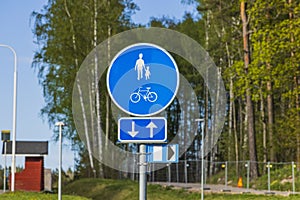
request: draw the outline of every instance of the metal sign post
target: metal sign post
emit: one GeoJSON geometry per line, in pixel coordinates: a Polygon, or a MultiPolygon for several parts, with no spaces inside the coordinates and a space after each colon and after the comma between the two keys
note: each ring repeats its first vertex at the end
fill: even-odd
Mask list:
{"type": "Polygon", "coordinates": [[[146,200],[147,198],[147,183],[146,170],[147,166],[146,159],[146,145],[144,144],[140,144],[140,148],[139,157],[140,158],[139,165],[139,200],[146,200]]]}
{"type": "Polygon", "coordinates": [[[4,143],[4,165],[3,180],[3,191],[5,194],[6,190],[6,181],[7,177],[6,166],[7,161],[6,163],[7,155],[6,156],[7,148],[7,142],[10,141],[10,131],[8,130],[3,130],[1,131],[2,135],[2,140],[4,143]]]}
{"type": "Polygon", "coordinates": [[[204,139],[204,119],[197,119],[195,120],[197,123],[201,123],[201,162],[202,160],[201,169],[201,200],[205,199],[204,198],[204,142],[205,144],[204,139]]]}
{"type": "Polygon", "coordinates": [[[62,179],[61,175],[62,171],[61,173],[62,167],[62,128],[64,125],[64,123],[62,122],[57,122],[55,125],[59,127],[59,172],[58,189],[58,200],[61,200],[62,196],[61,191],[61,177],[62,179]]]}
{"type": "Polygon", "coordinates": [[[148,43],[139,43],[129,46],[120,51],[113,59],[109,67],[107,74],[107,87],[109,95],[116,106],[127,114],[135,116],[134,118],[121,118],[118,123],[118,140],[122,143],[140,143],[139,162],[140,200],[146,200],[146,191],[147,187],[146,172],[147,167],[146,152],[146,143],[165,143],[167,140],[166,119],[162,118],[152,118],[148,117],[159,113],[169,106],[175,97],[179,87],[179,71],[176,62],[166,50],[156,45],[148,43]]]}
{"type": "Polygon", "coordinates": [[[5,156],[4,154],[5,158],[4,163],[4,168],[3,183],[3,190],[5,194],[6,191],[6,178],[7,180],[6,173],[6,160],[7,156],[6,155],[7,145],[7,141],[4,141],[4,152],[5,156]]]}

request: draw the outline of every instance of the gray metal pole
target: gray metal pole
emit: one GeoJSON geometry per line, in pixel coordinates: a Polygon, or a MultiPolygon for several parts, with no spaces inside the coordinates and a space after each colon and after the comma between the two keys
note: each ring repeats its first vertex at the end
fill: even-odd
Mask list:
{"type": "Polygon", "coordinates": [[[201,138],[202,142],[201,157],[202,161],[201,170],[201,200],[205,199],[204,198],[204,142],[205,144],[204,140],[204,136],[203,123],[202,124],[202,140],[201,138]]]}
{"type": "Polygon", "coordinates": [[[207,160],[204,159],[203,162],[204,160],[204,185],[206,185],[207,181],[207,160]]]}
{"type": "Polygon", "coordinates": [[[184,160],[184,171],[185,179],[185,183],[189,182],[188,181],[187,172],[187,160],[184,160]]]}
{"type": "Polygon", "coordinates": [[[267,166],[268,164],[268,192],[270,192],[270,162],[268,162],[267,166]]]}
{"type": "Polygon", "coordinates": [[[294,167],[294,160],[292,163],[292,187],[293,195],[295,192],[295,180],[294,167]]]}
{"type": "Polygon", "coordinates": [[[249,186],[250,172],[250,161],[247,161],[247,190],[249,190],[249,186]]]}
{"type": "Polygon", "coordinates": [[[152,182],[155,182],[155,165],[156,164],[152,163],[152,182]]]}
{"type": "Polygon", "coordinates": [[[62,196],[61,198],[61,178],[62,162],[62,126],[64,126],[64,123],[62,122],[58,122],[54,125],[59,126],[59,171],[58,186],[58,200],[61,200],[62,196]]]}
{"type": "Polygon", "coordinates": [[[225,189],[227,189],[227,181],[228,183],[227,178],[228,174],[227,176],[228,172],[227,164],[228,165],[226,160],[225,165],[225,189]]]}
{"type": "Polygon", "coordinates": [[[205,144],[204,139],[204,119],[196,119],[196,122],[200,122],[201,124],[201,133],[202,131],[201,136],[201,200],[205,199],[204,198],[204,142],[205,144]]]}
{"type": "Polygon", "coordinates": [[[58,200],[61,200],[61,176],[62,160],[62,127],[60,124],[59,129],[59,176],[58,191],[58,200]]]}
{"type": "Polygon", "coordinates": [[[179,173],[178,170],[179,172],[178,167],[178,163],[176,163],[176,179],[178,184],[179,180],[179,173]]]}
{"type": "Polygon", "coordinates": [[[4,152],[5,156],[4,161],[4,167],[3,182],[3,190],[5,194],[6,191],[6,157],[7,159],[6,155],[7,145],[7,141],[4,141],[4,152]]]}
{"type": "Polygon", "coordinates": [[[140,155],[139,178],[139,200],[146,200],[147,198],[147,185],[146,168],[146,145],[144,144],[140,144],[140,155]]]}
{"type": "Polygon", "coordinates": [[[171,182],[171,163],[166,164],[168,165],[168,181],[169,185],[168,183],[169,186],[171,182]]]}
{"type": "Polygon", "coordinates": [[[9,49],[13,52],[14,58],[14,79],[13,98],[13,118],[12,137],[12,157],[11,176],[11,191],[13,192],[15,189],[15,161],[16,155],[15,157],[16,145],[16,122],[17,117],[16,113],[17,109],[17,56],[15,51],[12,47],[8,45],[0,44],[0,47],[5,47],[9,49]]]}

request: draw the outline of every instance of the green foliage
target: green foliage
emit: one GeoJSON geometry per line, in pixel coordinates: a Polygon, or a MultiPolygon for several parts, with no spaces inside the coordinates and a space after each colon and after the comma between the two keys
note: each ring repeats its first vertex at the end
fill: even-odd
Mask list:
{"type": "Polygon", "coordinates": [[[75,135],[75,129],[72,116],[72,94],[75,77],[78,69],[83,60],[94,47],[96,42],[98,44],[103,41],[109,36],[125,30],[133,26],[130,22],[130,16],[136,7],[130,0],[122,2],[115,0],[108,1],[98,0],[91,0],[82,2],[67,0],[51,0],[44,8],[41,12],[34,12],[32,16],[34,23],[34,33],[39,49],[35,52],[34,59],[32,66],[37,72],[38,78],[43,90],[46,105],[41,110],[41,114],[48,122],[51,127],[58,121],[63,121],[67,122],[69,130],[64,132],[68,134],[64,136],[73,140],[79,137],[75,135]],[[98,30],[95,37],[94,30],[98,30]],[[95,9],[98,13],[96,16],[95,9]],[[96,28],[94,23],[96,20],[96,28]]]}
{"type": "MultiPolygon", "coordinates": [[[[243,46],[242,25],[240,17],[240,5],[238,1],[224,0],[194,0],[198,3],[199,19],[195,21],[190,14],[186,14],[182,21],[175,21],[166,17],[150,19],[150,26],[163,27],[176,30],[191,37],[205,48],[219,69],[226,87],[230,93],[228,100],[228,118],[216,152],[220,160],[242,159],[247,160],[249,156],[248,140],[247,131],[245,98],[246,90],[250,91],[253,102],[257,147],[259,159],[270,159],[270,150],[264,146],[264,138],[268,147],[274,148],[277,161],[286,161],[297,160],[297,140],[299,140],[300,120],[300,72],[299,68],[300,54],[300,5],[298,0],[287,1],[275,0],[269,0],[247,1],[250,52],[251,60],[249,67],[245,72],[243,46]],[[272,104],[273,112],[268,115],[269,109],[266,102],[268,98],[273,100],[272,104]],[[271,124],[266,124],[271,116],[275,117],[271,124]],[[272,135],[268,135],[270,130],[274,130],[272,135]],[[230,113],[229,106],[231,102],[232,108],[230,113]]],[[[36,71],[44,93],[45,105],[40,112],[52,127],[56,121],[67,121],[68,127],[65,137],[71,139],[81,152],[78,168],[82,176],[92,176],[88,157],[76,133],[71,112],[71,99],[74,79],[81,62],[93,48],[97,44],[111,36],[125,30],[139,26],[131,23],[130,18],[136,8],[131,0],[119,1],[90,0],[82,2],[67,0],[50,0],[41,12],[33,12],[34,28],[33,32],[39,48],[35,54],[32,66],[36,71]],[[96,38],[94,34],[95,29],[94,21],[96,21],[96,38]],[[95,8],[98,13],[96,17],[95,8]]],[[[205,105],[205,84],[202,78],[190,63],[177,55],[173,55],[178,65],[180,72],[190,83],[196,93],[200,108],[189,107],[181,108],[176,98],[167,110],[169,140],[177,133],[179,124],[182,119],[180,113],[185,109],[198,109],[202,118],[206,108],[210,112],[208,118],[212,117],[209,103],[205,105]]],[[[107,93],[105,87],[100,87],[100,104],[101,126],[106,128],[105,120],[107,116],[107,93]]],[[[109,129],[109,139],[116,141],[116,124],[111,121],[109,129]]],[[[195,143],[189,149],[190,159],[194,159],[200,139],[196,137],[195,143]]],[[[101,78],[99,85],[105,84],[105,77],[101,78]]],[[[113,177],[116,173],[107,169],[113,177]]]]}
{"type": "MultiPolygon", "coordinates": [[[[84,147],[77,134],[75,128],[72,111],[72,95],[75,77],[81,63],[94,47],[109,37],[134,26],[130,21],[130,17],[136,8],[135,4],[130,0],[123,1],[113,0],[108,1],[100,0],[91,0],[82,2],[71,0],[50,0],[41,11],[32,13],[32,20],[34,23],[34,27],[33,31],[38,48],[35,53],[32,65],[36,72],[40,83],[43,89],[43,94],[45,101],[45,105],[41,110],[41,116],[48,121],[49,127],[54,127],[55,122],[62,121],[69,125],[64,127],[64,138],[71,140],[73,147],[80,151],[84,151],[84,147]]],[[[100,97],[100,114],[102,119],[101,123],[105,123],[106,103],[105,99],[107,95],[105,88],[101,86],[100,97]]],[[[58,140],[58,132],[56,132],[54,139],[58,140]]],[[[110,136],[115,138],[115,135],[110,136]]]]}
{"type": "MultiPolygon", "coordinates": [[[[273,166],[270,170],[270,190],[287,191],[292,191],[292,173],[291,164],[285,166],[280,168],[273,164],[272,166],[273,166]]],[[[263,175],[263,176],[252,182],[251,181],[251,186],[256,188],[257,189],[262,189],[267,190],[268,188],[268,174],[263,175]]],[[[300,172],[295,168],[295,186],[296,192],[300,186],[300,181],[296,178],[300,176],[300,172]]]]}

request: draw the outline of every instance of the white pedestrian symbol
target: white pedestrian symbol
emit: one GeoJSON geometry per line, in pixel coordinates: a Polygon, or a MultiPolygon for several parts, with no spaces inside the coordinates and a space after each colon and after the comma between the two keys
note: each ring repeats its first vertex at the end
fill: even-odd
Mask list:
{"type": "Polygon", "coordinates": [[[151,71],[150,73],[150,68],[148,65],[146,68],[145,63],[143,59],[143,54],[141,53],[139,54],[139,58],[136,62],[135,67],[135,71],[137,71],[137,80],[141,80],[143,77],[143,73],[145,69],[145,76],[146,80],[150,79],[151,71]]]}
{"type": "Polygon", "coordinates": [[[151,71],[150,73],[150,68],[148,65],[145,70],[145,76],[146,80],[150,79],[151,71]]]}

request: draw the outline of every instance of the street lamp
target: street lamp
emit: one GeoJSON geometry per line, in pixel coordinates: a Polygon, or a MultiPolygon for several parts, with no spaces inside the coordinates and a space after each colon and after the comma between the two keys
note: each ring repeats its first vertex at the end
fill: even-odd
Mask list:
{"type": "Polygon", "coordinates": [[[0,47],[4,47],[9,49],[13,52],[14,58],[14,80],[13,99],[13,118],[12,137],[12,158],[11,175],[11,191],[13,192],[15,189],[15,161],[16,143],[16,118],[17,100],[17,57],[16,53],[14,49],[8,45],[0,44],[0,47]]]}
{"type": "Polygon", "coordinates": [[[194,120],[198,123],[201,123],[201,132],[202,130],[201,138],[202,136],[201,141],[201,158],[202,162],[201,169],[201,200],[205,199],[204,198],[204,128],[203,130],[204,123],[204,119],[198,119],[194,120]]]}
{"type": "Polygon", "coordinates": [[[58,188],[58,200],[61,200],[61,177],[62,161],[62,126],[64,126],[64,123],[62,122],[57,122],[56,121],[55,126],[59,126],[59,173],[58,188]]]}

